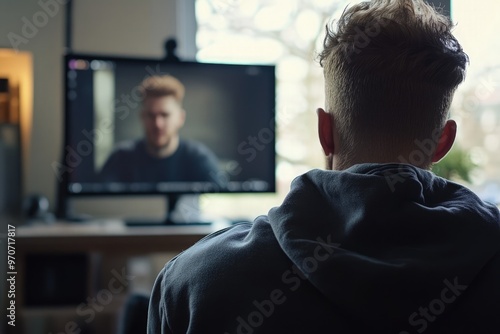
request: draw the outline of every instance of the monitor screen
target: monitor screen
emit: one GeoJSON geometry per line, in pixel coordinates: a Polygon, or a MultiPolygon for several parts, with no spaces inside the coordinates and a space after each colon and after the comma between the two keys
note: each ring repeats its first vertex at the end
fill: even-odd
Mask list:
{"type": "Polygon", "coordinates": [[[121,58],[72,54],[65,57],[65,139],[63,158],[55,167],[67,196],[90,195],[161,194],[231,192],[275,192],[275,69],[273,65],[245,65],[186,62],[171,62],[155,59],[121,58]]]}

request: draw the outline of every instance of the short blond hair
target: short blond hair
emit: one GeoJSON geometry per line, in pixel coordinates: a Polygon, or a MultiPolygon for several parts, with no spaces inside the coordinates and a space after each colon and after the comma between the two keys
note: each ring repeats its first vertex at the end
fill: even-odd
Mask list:
{"type": "Polygon", "coordinates": [[[335,26],[327,24],[323,50],[318,57],[324,69],[327,110],[334,115],[341,140],[340,151],[349,154],[362,150],[385,149],[390,155],[411,148],[416,139],[431,138],[434,131],[443,127],[449,113],[449,109],[455,89],[464,79],[468,58],[451,32],[453,26],[450,19],[422,0],[375,0],[355,5],[345,10],[335,26]]]}
{"type": "Polygon", "coordinates": [[[185,92],[185,88],[183,84],[176,78],[170,75],[164,75],[162,76],[151,76],[145,79],[141,84],[140,89],[143,100],[150,97],[154,97],[173,96],[177,100],[179,104],[182,104],[185,92]]]}

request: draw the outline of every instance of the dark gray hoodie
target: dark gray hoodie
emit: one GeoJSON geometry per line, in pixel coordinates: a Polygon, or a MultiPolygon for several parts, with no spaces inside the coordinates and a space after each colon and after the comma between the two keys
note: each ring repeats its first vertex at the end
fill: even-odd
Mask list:
{"type": "Polygon", "coordinates": [[[495,206],[483,202],[467,188],[438,177],[427,171],[406,164],[364,164],[354,166],[344,171],[313,170],[295,179],[290,192],[281,206],[271,209],[268,216],[260,216],[251,224],[236,225],[208,236],[169,262],[160,273],[153,289],[149,312],[148,333],[155,333],[389,333],[403,334],[412,333],[500,333],[500,214],[495,206]]]}

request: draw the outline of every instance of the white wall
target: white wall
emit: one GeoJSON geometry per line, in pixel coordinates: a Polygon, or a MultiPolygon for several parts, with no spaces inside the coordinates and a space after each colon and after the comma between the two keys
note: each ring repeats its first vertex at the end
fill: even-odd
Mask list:
{"type": "Polygon", "coordinates": [[[73,51],[78,52],[153,57],[160,57],[164,56],[163,42],[167,37],[176,36],[179,40],[179,56],[183,58],[194,59],[195,52],[193,48],[195,44],[194,0],[77,0],[73,0],[74,25],[73,36],[73,51]]]}
{"type": "MultiPolygon", "coordinates": [[[[56,188],[56,178],[51,166],[52,162],[59,160],[62,147],[63,129],[63,98],[62,57],[65,51],[64,42],[65,0],[0,0],[0,48],[5,47],[12,48],[12,32],[24,40],[16,47],[33,53],[34,85],[33,125],[28,159],[25,163],[25,193],[40,193],[46,195],[52,204],[55,204],[56,188]],[[26,27],[31,24],[26,22],[36,23],[38,27],[31,31],[26,27]]],[[[73,48],[75,52],[154,57],[163,56],[163,43],[166,37],[178,35],[179,44],[179,56],[193,60],[195,52],[195,35],[194,0],[73,0],[73,7],[73,48]]],[[[84,210],[93,208],[102,213],[111,212],[124,207],[123,203],[115,203],[116,207],[112,207],[102,201],[87,201],[83,204],[84,210]]],[[[134,201],[134,211],[142,209],[147,212],[151,210],[150,205],[134,201]]]]}

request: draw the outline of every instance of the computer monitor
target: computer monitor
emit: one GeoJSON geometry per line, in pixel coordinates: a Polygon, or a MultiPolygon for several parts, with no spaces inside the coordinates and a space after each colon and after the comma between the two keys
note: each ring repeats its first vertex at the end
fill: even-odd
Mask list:
{"type": "Polygon", "coordinates": [[[58,216],[68,216],[67,202],[71,197],[84,196],[150,195],[166,195],[172,200],[182,194],[219,193],[248,193],[275,192],[275,67],[270,65],[230,64],[186,62],[173,62],[155,59],[115,57],[77,54],[69,54],[64,57],[65,87],[64,142],[61,160],[53,164],[59,183],[58,216]],[[166,77],[182,83],[185,93],[182,102],[182,122],[175,118],[169,110],[165,116],[162,108],[172,99],[167,96],[159,97],[161,101],[152,103],[156,96],[145,95],[146,79],[153,85],[166,77]],[[168,144],[175,140],[175,130],[179,130],[177,145],[168,144]]]}

